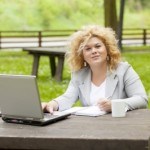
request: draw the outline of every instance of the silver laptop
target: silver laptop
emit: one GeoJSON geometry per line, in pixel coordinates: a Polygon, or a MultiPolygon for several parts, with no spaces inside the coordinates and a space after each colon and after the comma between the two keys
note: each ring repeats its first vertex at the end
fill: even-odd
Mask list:
{"type": "Polygon", "coordinates": [[[1,116],[4,121],[12,123],[17,123],[35,125],[45,125],[51,123],[67,118],[70,114],[68,113],[62,113],[55,115],[47,114],[45,115],[42,110],[40,98],[37,85],[36,78],[35,76],[21,75],[5,75],[1,74],[0,77],[0,102],[1,116]]]}

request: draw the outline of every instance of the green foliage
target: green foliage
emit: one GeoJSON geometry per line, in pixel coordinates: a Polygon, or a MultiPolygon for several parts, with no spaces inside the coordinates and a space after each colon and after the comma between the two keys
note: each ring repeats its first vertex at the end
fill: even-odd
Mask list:
{"type": "Polygon", "coordinates": [[[128,9],[130,9],[133,13],[134,11],[137,12],[137,10],[140,11],[142,11],[144,7],[145,8],[149,8],[150,6],[150,4],[148,0],[126,0],[126,4],[128,5],[128,9]]]}
{"type": "Polygon", "coordinates": [[[1,0],[0,3],[0,19],[1,17],[0,28],[2,30],[19,30],[17,29],[25,30],[32,29],[32,26],[34,26],[34,29],[38,28],[38,22],[37,22],[39,18],[34,16],[36,16],[36,0],[29,0],[25,1],[19,0],[10,0],[12,1],[5,0],[1,0]]]}
{"type": "Polygon", "coordinates": [[[138,27],[145,28],[150,26],[149,12],[150,2],[149,0],[127,0],[126,3],[125,7],[124,22],[124,27],[135,28],[140,28],[138,27]]]}
{"type": "Polygon", "coordinates": [[[80,24],[90,23],[94,23],[92,22],[99,23],[99,22],[96,18],[101,16],[100,14],[101,10],[97,8],[99,7],[98,3],[98,0],[92,0],[88,1],[84,0],[83,1],[77,0],[71,0],[73,1],[68,0],[58,1],[59,0],[51,1],[48,0],[42,1],[39,0],[38,2],[39,10],[39,15],[41,19],[42,27],[45,29],[53,28],[54,29],[67,29],[72,28],[74,29],[80,26],[82,25],[80,24]],[[94,7],[95,7],[95,9],[91,9],[94,7]],[[92,16],[94,17],[91,17],[92,16]]]}
{"type": "MultiPolygon", "coordinates": [[[[0,30],[35,30],[58,29],[76,29],[86,24],[97,24],[104,25],[104,17],[103,0],[0,0],[0,30]]],[[[150,26],[149,13],[149,4],[150,4],[148,0],[127,0],[125,7],[124,23],[124,27],[146,27],[150,26]]]]}
{"type": "Polygon", "coordinates": [[[17,29],[24,30],[29,30],[35,29],[33,30],[40,29],[38,30],[55,29],[74,29],[81,26],[83,24],[90,23],[94,23],[103,24],[102,11],[103,10],[99,9],[100,5],[102,8],[102,3],[97,0],[88,0],[90,1],[82,0],[84,1],[76,0],[62,0],[64,1],[56,0],[28,0],[24,1],[20,0],[10,0],[12,1],[5,0],[1,0],[0,3],[0,13],[1,11],[0,18],[1,16],[0,29],[3,30],[19,30],[17,29]],[[102,22],[99,21],[101,20],[102,22]]]}

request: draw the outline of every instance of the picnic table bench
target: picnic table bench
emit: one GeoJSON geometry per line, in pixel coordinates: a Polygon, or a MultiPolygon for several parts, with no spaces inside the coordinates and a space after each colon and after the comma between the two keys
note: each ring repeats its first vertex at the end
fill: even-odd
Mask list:
{"type": "Polygon", "coordinates": [[[15,124],[7,123],[3,122],[0,117],[0,149],[10,149],[37,150],[150,150],[150,109],[138,109],[140,110],[135,110],[127,112],[126,117],[122,118],[113,118],[110,113],[102,116],[96,117],[76,116],[72,115],[67,119],[58,122],[42,127],[26,125],[15,124]]]}
{"type": "Polygon", "coordinates": [[[50,65],[51,71],[52,78],[53,76],[57,81],[61,81],[62,79],[63,69],[64,63],[64,59],[66,58],[64,58],[66,51],[66,46],[64,45],[59,45],[55,46],[45,47],[27,48],[23,48],[23,51],[25,51],[29,52],[29,54],[33,55],[34,61],[33,59],[32,72],[31,74],[37,76],[38,76],[38,72],[40,57],[43,56],[48,56],[49,58],[50,65]],[[56,56],[58,59],[57,64],[56,61],[56,56]]]}

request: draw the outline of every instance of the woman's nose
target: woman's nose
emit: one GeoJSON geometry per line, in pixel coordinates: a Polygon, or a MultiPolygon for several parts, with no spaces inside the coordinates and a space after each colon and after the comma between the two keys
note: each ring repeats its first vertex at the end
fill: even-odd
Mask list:
{"type": "Polygon", "coordinates": [[[92,49],[92,53],[98,52],[97,51],[95,47],[94,46],[92,49]]]}

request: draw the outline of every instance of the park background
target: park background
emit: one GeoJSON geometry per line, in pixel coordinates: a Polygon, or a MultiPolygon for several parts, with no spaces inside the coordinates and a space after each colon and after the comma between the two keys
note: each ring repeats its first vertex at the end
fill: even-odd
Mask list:
{"type": "MultiPolygon", "coordinates": [[[[23,30],[27,31],[30,30],[34,30],[69,29],[79,29],[81,26],[89,24],[95,24],[104,25],[104,7],[103,0],[40,0],[0,0],[0,31],[15,30],[23,30]]],[[[49,61],[47,57],[42,57],[40,61],[40,66],[38,79],[38,83],[40,95],[42,101],[48,101],[62,94],[66,89],[68,85],[70,78],[70,74],[68,66],[66,62],[63,74],[63,82],[56,82],[51,76],[49,70],[49,61]]],[[[0,50],[0,73],[13,74],[30,74],[32,65],[33,58],[27,53],[20,50],[8,49],[6,50],[0,50]]],[[[125,8],[124,17],[123,28],[150,28],[150,23],[149,14],[150,2],[149,0],[125,0],[125,8]]],[[[149,46],[134,46],[122,47],[125,49],[132,49],[137,50],[137,52],[126,52],[122,53],[123,59],[128,61],[138,73],[145,87],[147,93],[150,98],[150,80],[149,76],[150,72],[150,64],[149,62],[150,54],[148,50],[150,50],[149,46]],[[138,52],[139,50],[143,50],[145,49],[148,51],[138,52]]],[[[117,13],[119,10],[119,0],[117,0],[117,13]]]]}
{"type": "MultiPolygon", "coordinates": [[[[104,0],[0,0],[0,30],[39,30],[62,29],[77,29],[86,24],[97,24],[104,25],[104,0]]],[[[150,27],[150,21],[149,12],[150,4],[149,0],[125,0],[125,6],[124,19],[123,28],[146,28],[150,27]]],[[[117,6],[117,12],[119,15],[120,0],[116,0],[117,6]]]]}
{"type": "MultiPolygon", "coordinates": [[[[62,29],[77,29],[86,24],[97,24],[104,25],[104,0],[0,0],[0,30],[39,30],[62,29]]],[[[146,28],[150,26],[150,21],[149,12],[150,4],[149,0],[125,0],[125,8],[123,28],[146,28]]],[[[116,0],[117,6],[117,12],[119,15],[119,8],[120,0],[116,0]]]]}

